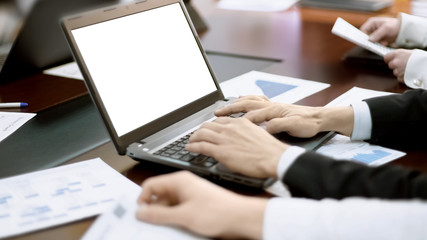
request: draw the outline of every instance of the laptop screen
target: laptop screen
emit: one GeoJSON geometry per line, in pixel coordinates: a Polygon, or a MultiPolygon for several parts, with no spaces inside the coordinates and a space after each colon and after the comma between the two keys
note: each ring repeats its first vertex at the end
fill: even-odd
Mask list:
{"type": "Polygon", "coordinates": [[[169,5],[87,26],[75,29],[71,31],[89,72],[117,134],[121,136],[134,130],[144,125],[217,90],[215,83],[194,36],[179,3],[169,5]]]}

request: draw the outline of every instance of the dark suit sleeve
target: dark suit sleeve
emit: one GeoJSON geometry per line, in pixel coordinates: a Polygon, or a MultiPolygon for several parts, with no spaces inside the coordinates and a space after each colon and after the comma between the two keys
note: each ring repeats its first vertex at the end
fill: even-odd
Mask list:
{"type": "MultiPolygon", "coordinates": [[[[322,155],[311,152],[307,152],[300,156],[290,167],[282,180],[287,185],[294,196],[314,198],[318,199],[330,197],[338,199],[351,196],[357,196],[399,199],[418,198],[427,199],[427,173],[418,172],[395,165],[385,165],[378,167],[370,167],[355,162],[345,161],[338,161],[322,155]]],[[[419,141],[427,136],[427,90],[412,90],[404,93],[365,100],[369,107],[372,118],[372,134],[370,142],[376,144],[397,148],[414,147],[426,149],[426,141],[419,141]]]]}
{"type": "Polygon", "coordinates": [[[392,95],[383,97],[379,97],[365,100],[369,107],[372,119],[372,130],[370,143],[399,149],[412,148],[426,148],[426,142],[419,139],[424,139],[427,134],[427,91],[423,90],[411,90],[401,94],[392,95]]]}
{"type": "Polygon", "coordinates": [[[282,180],[288,187],[293,196],[300,197],[305,197],[317,199],[328,198],[335,198],[339,199],[351,196],[356,196],[371,197],[393,199],[401,199],[418,198],[427,199],[427,174],[414,171],[395,165],[385,165],[378,167],[371,167],[361,164],[344,160],[340,161],[312,152],[306,152],[299,157],[290,167],[282,180]]]}

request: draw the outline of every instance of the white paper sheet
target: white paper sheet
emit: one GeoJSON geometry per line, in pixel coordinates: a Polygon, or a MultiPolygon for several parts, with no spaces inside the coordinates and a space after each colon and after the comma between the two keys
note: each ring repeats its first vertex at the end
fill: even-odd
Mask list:
{"type": "Polygon", "coordinates": [[[84,80],[83,75],[82,75],[78,66],[76,62],[71,62],[66,64],[51,68],[43,71],[44,74],[58,76],[63,77],[76,79],[80,80],[84,80]]]}
{"type": "Polygon", "coordinates": [[[304,98],[320,91],[330,86],[330,84],[323,83],[295,78],[255,71],[249,72],[234,78],[220,83],[220,85],[225,97],[237,97],[247,95],[264,95],[268,97],[273,101],[287,103],[294,103],[304,98]]]}
{"type": "Polygon", "coordinates": [[[10,135],[18,129],[37,114],[34,113],[30,113],[10,112],[0,112],[0,142],[10,135]]]}
{"type": "MultiPolygon", "coordinates": [[[[388,148],[370,144],[363,141],[351,141],[349,137],[338,134],[318,149],[317,152],[337,159],[346,159],[361,162],[372,166],[379,165],[392,161],[406,155],[406,153],[388,148]]],[[[353,87],[353,88],[332,101],[325,106],[348,106],[353,103],[363,101],[361,100],[376,97],[390,95],[393,93],[353,87]]]]}
{"type": "Polygon", "coordinates": [[[365,99],[376,97],[384,96],[394,94],[389,92],[379,91],[367,89],[356,87],[354,87],[349,90],[332,101],[326,105],[324,106],[348,106],[354,103],[360,102],[365,99]]]}
{"type": "Polygon", "coordinates": [[[332,29],[332,33],[353,43],[360,46],[381,56],[383,56],[389,52],[393,51],[394,49],[385,46],[378,43],[369,41],[369,36],[352,25],[341,18],[337,18],[337,19],[332,29]]]}
{"type": "Polygon", "coordinates": [[[117,198],[125,192],[136,193],[141,191],[140,187],[123,176],[118,172],[106,164],[100,158],[31,173],[21,175],[0,180],[0,238],[3,238],[53,226],[93,216],[110,210],[114,205],[117,198]]]}
{"type": "Polygon", "coordinates": [[[186,240],[205,239],[180,229],[158,225],[154,225],[139,221],[136,219],[135,215],[137,208],[136,200],[138,195],[132,194],[126,194],[119,200],[111,210],[99,216],[82,238],[82,240],[91,240],[95,239],[99,240],[136,239],[175,240],[186,240]]]}
{"type": "Polygon", "coordinates": [[[388,148],[382,147],[377,145],[373,145],[363,141],[351,141],[349,137],[339,134],[338,134],[318,149],[317,152],[331,157],[337,159],[350,160],[363,163],[368,165],[375,166],[381,165],[399,158],[407,154],[406,153],[388,148]]]}
{"type": "Polygon", "coordinates": [[[294,5],[299,0],[221,0],[217,3],[217,7],[219,8],[231,10],[254,11],[271,12],[278,11],[282,11],[287,9],[294,5]]]}

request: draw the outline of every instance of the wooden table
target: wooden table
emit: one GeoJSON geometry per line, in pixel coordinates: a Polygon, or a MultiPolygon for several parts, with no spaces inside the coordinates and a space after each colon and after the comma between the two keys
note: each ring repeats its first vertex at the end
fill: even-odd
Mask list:
{"type": "MultiPolygon", "coordinates": [[[[261,71],[322,82],[330,83],[331,87],[298,102],[300,104],[315,106],[321,106],[326,104],[343,93],[355,86],[377,90],[401,93],[407,90],[406,86],[398,83],[391,71],[383,67],[370,67],[366,65],[348,64],[343,60],[344,54],[355,46],[354,45],[330,33],[332,26],[337,16],[342,17],[354,25],[359,26],[369,17],[378,15],[389,16],[395,16],[399,11],[410,12],[410,5],[408,1],[397,0],[394,6],[379,12],[371,13],[332,10],[308,8],[302,8],[297,5],[286,11],[271,13],[232,11],[223,10],[215,8],[216,0],[196,0],[192,3],[206,21],[209,27],[208,31],[201,34],[202,43],[206,50],[213,53],[250,58],[254,57],[272,62],[261,71]]],[[[138,184],[148,177],[173,171],[173,169],[150,163],[138,163],[125,156],[118,156],[112,144],[109,142],[70,160],[66,164],[98,157],[101,157],[104,161],[133,181],[138,184]]],[[[20,236],[13,239],[77,239],[88,229],[94,218],[84,220],[20,236]]],[[[427,153],[423,151],[412,151],[392,164],[400,164],[427,171],[427,163],[422,160],[427,159],[427,153]]],[[[260,192],[242,192],[251,195],[259,195],[260,192]]],[[[8,90],[0,87],[0,93],[8,90]]],[[[41,76],[35,76],[31,79],[36,79],[41,76]]]]}

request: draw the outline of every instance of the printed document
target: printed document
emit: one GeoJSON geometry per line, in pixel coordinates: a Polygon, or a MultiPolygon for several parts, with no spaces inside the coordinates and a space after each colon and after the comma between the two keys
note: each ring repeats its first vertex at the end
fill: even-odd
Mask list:
{"type": "Polygon", "coordinates": [[[28,121],[36,115],[35,113],[31,113],[11,112],[0,112],[0,142],[17,130],[28,121]]]}
{"type": "MultiPolygon", "coordinates": [[[[349,137],[339,134],[338,134],[319,148],[316,152],[338,159],[345,159],[359,162],[374,166],[381,165],[399,158],[407,154],[406,153],[372,144],[362,141],[351,141],[349,137]]],[[[376,97],[390,95],[393,93],[353,87],[353,88],[332,101],[325,106],[348,106],[353,103],[363,101],[361,100],[376,97]]]]}
{"type": "Polygon", "coordinates": [[[252,71],[220,83],[221,88],[225,97],[236,97],[248,95],[264,95],[273,101],[287,103],[294,103],[302,99],[329,87],[330,84],[307,80],[266,73],[257,71],[252,71]]]}
{"type": "Polygon", "coordinates": [[[406,153],[388,148],[383,147],[376,145],[370,144],[366,142],[362,141],[351,141],[349,137],[339,134],[338,134],[318,149],[317,152],[331,157],[337,159],[350,160],[363,163],[372,166],[376,166],[381,165],[399,158],[407,154],[406,153]]]}
{"type": "Polygon", "coordinates": [[[394,94],[394,93],[389,92],[379,91],[361,88],[357,87],[353,87],[353,88],[349,90],[332,101],[326,105],[324,106],[348,106],[354,103],[360,102],[365,99],[376,97],[384,96],[394,94]]]}
{"type": "Polygon", "coordinates": [[[133,193],[137,194],[141,191],[140,187],[103,162],[100,158],[76,163],[8,178],[0,179],[0,239],[28,232],[62,224],[100,214],[109,210],[114,206],[116,199],[125,192],[133,193]]]}
{"type": "Polygon", "coordinates": [[[132,239],[144,239],[167,240],[171,239],[176,240],[187,240],[206,239],[176,228],[150,224],[137,220],[135,215],[137,208],[137,203],[136,203],[138,195],[132,194],[125,194],[120,199],[111,210],[99,216],[82,238],[82,240],[90,240],[94,239],[101,240],[132,239]]]}

